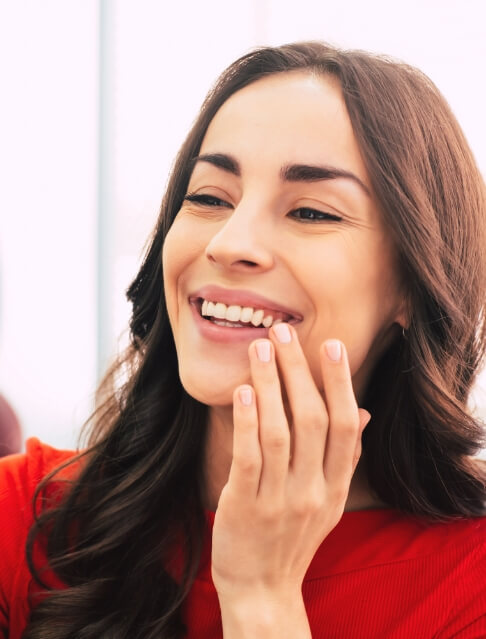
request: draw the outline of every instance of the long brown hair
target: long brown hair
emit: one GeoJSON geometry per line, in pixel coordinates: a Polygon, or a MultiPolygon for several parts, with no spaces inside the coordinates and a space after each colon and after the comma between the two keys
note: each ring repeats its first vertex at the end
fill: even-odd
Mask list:
{"type": "MultiPolygon", "coordinates": [[[[364,456],[371,488],[389,507],[433,520],[483,515],[485,508],[485,472],[471,457],[483,446],[483,426],[468,412],[467,401],[485,350],[485,324],[482,312],[485,298],[485,186],[470,150],[446,102],[426,75],[407,65],[359,51],[344,51],[319,43],[300,43],[258,49],[240,58],[224,72],[208,96],[176,160],[155,229],[140,271],[126,293],[134,308],[130,323],[131,343],[126,353],[110,368],[99,389],[101,404],[91,419],[89,446],[62,502],[42,511],[28,537],[29,566],[39,584],[46,578],[32,558],[35,543],[45,544],[49,565],[68,588],[48,593],[35,607],[25,639],[175,638],[184,636],[181,608],[197,571],[205,528],[205,515],[201,497],[203,447],[208,408],[188,395],[179,380],[176,352],[164,298],[161,255],[164,239],[182,202],[190,176],[190,160],[197,155],[209,123],[223,103],[236,91],[264,76],[296,70],[331,75],[339,80],[358,143],[397,253],[409,300],[410,324],[404,336],[399,336],[377,363],[362,404],[373,415],[364,439],[364,456]],[[169,567],[175,549],[181,549],[178,575],[169,567]]],[[[54,479],[45,479],[36,496],[44,495],[54,479]]]]}

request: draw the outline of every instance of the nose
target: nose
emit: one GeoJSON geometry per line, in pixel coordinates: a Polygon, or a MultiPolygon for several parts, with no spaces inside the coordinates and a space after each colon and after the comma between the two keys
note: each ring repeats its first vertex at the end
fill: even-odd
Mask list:
{"type": "Polygon", "coordinates": [[[274,258],[272,248],[272,238],[273,234],[268,222],[263,214],[258,214],[259,209],[254,203],[251,207],[240,202],[221,228],[213,235],[206,248],[205,253],[208,260],[215,266],[225,270],[253,273],[270,269],[274,263],[274,258]]]}

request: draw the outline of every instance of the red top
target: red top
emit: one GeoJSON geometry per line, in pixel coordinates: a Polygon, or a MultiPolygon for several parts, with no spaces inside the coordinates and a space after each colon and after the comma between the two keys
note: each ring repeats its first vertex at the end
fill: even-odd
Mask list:
{"type": "MultiPolygon", "coordinates": [[[[486,518],[460,520],[445,524],[426,524],[392,510],[346,512],[339,523],[319,548],[310,566],[302,587],[313,638],[384,639],[486,639],[486,518]]],[[[32,522],[31,501],[34,489],[41,477],[74,453],[66,451],[58,451],[31,438],[27,443],[27,454],[2,458],[0,464],[0,637],[19,639],[28,619],[27,595],[30,577],[24,556],[26,533],[32,522]]],[[[185,612],[189,639],[217,639],[222,637],[218,601],[210,576],[210,548],[206,548],[201,568],[186,604],[185,612]]],[[[208,525],[212,526],[213,514],[208,512],[208,525]]]]}

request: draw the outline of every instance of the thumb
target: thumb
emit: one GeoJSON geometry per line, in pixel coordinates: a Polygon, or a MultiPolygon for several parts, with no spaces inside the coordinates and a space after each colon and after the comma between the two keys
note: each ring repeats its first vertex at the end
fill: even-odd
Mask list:
{"type": "Polygon", "coordinates": [[[359,430],[360,434],[361,434],[371,419],[371,415],[367,410],[360,408],[358,410],[360,422],[359,426],[359,430]]]}

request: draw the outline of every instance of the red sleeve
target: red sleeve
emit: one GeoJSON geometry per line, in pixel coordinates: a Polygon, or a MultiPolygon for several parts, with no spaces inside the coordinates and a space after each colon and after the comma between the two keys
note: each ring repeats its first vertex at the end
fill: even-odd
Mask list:
{"type": "Polygon", "coordinates": [[[8,638],[20,637],[21,632],[20,625],[25,622],[28,614],[27,595],[29,576],[25,558],[25,545],[28,530],[33,522],[32,500],[36,486],[43,477],[72,454],[66,451],[59,451],[43,444],[34,437],[26,442],[26,453],[7,456],[0,459],[0,632],[0,637],[8,638]]]}

